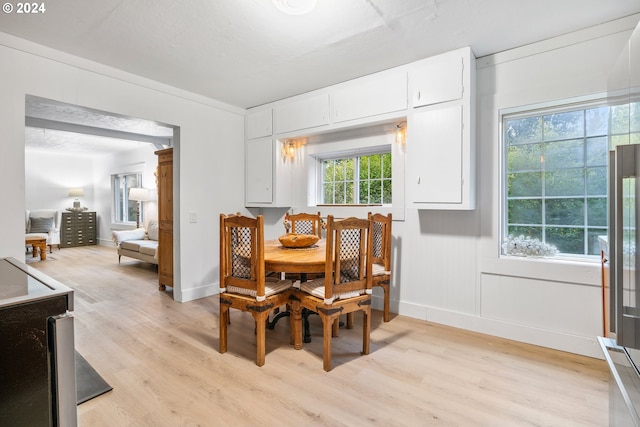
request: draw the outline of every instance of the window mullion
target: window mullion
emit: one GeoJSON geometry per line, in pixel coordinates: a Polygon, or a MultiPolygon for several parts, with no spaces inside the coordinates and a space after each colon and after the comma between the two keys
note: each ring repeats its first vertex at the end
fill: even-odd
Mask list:
{"type": "Polygon", "coordinates": [[[360,179],[360,174],[362,166],[361,161],[361,157],[357,157],[357,161],[355,163],[358,165],[354,171],[353,179],[354,183],[354,198],[353,203],[357,204],[361,204],[360,196],[360,192],[362,183],[360,179]]]}

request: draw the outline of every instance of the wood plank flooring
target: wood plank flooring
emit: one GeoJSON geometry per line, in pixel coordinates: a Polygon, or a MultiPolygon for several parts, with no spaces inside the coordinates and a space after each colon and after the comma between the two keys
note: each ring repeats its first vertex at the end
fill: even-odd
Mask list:
{"type": "MultiPolygon", "coordinates": [[[[604,361],[533,346],[395,315],[385,324],[379,311],[373,313],[370,356],[361,356],[361,328],[358,315],[354,330],[342,330],[333,343],[333,370],[327,374],[322,368],[321,324],[317,315],[310,318],[313,341],[297,352],[289,344],[288,321],[281,321],[272,332],[268,330],[266,364],[261,369],[255,365],[255,339],[251,316],[232,309],[228,353],[218,353],[218,296],[181,304],[173,301],[171,288],[158,292],[156,267],[124,257],[119,265],[114,247],[91,246],[56,250],[40,263],[28,259],[30,265],[75,289],[75,347],[115,389],[78,407],[80,426],[363,426],[603,426],[608,424],[608,372],[604,361]]],[[[217,271],[214,261],[210,270],[217,271]]]]}

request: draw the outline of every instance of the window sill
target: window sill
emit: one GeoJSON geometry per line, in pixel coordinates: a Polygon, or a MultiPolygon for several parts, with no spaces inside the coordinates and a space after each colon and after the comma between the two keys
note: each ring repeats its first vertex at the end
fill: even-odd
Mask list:
{"type": "Polygon", "coordinates": [[[136,223],[134,222],[111,222],[111,224],[110,228],[116,230],[131,230],[136,229],[136,223]]]}
{"type": "Polygon", "coordinates": [[[574,258],[556,257],[543,258],[527,257],[505,255],[495,258],[483,258],[479,260],[481,274],[488,274],[549,281],[553,281],[601,287],[601,265],[598,260],[578,261],[574,258]]]}

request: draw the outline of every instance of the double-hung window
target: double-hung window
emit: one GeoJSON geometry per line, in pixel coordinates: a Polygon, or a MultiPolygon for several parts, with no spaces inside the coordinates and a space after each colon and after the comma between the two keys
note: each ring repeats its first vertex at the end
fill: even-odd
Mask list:
{"type": "MultiPolygon", "coordinates": [[[[113,216],[116,223],[135,223],[137,215],[137,202],[129,199],[129,190],[132,188],[142,187],[142,174],[138,172],[125,173],[112,175],[113,216]]],[[[141,218],[143,217],[142,206],[140,209],[141,218]]]]}

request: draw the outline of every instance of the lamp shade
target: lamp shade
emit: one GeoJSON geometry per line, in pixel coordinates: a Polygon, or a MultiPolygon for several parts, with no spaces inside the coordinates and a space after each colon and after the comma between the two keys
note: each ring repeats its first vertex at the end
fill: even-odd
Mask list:
{"type": "Polygon", "coordinates": [[[129,193],[129,200],[138,201],[148,201],[149,199],[149,193],[148,189],[142,188],[130,188],[129,193]]]}
{"type": "Polygon", "coordinates": [[[70,188],[68,192],[68,197],[82,197],[84,196],[84,192],[83,188],[70,188]]]}

